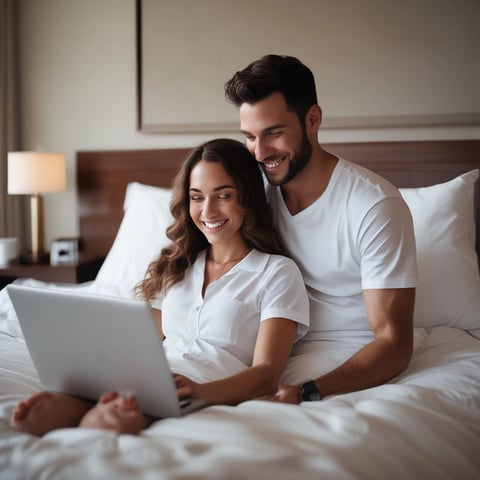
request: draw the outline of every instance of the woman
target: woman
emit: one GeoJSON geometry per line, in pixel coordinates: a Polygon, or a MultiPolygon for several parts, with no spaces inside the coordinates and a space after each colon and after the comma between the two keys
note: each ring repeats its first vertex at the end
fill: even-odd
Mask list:
{"type": "MultiPolygon", "coordinates": [[[[162,337],[180,398],[199,399],[204,405],[225,404],[233,405],[274,392],[289,356],[293,343],[305,334],[309,323],[308,301],[301,274],[293,261],[282,255],[282,248],[272,224],[270,210],[266,201],[261,173],[254,159],[243,144],[233,140],[219,139],[210,141],[196,148],[184,162],[175,180],[171,211],[175,221],[166,231],[171,244],[162,250],[158,259],[151,263],[144,279],[136,288],[137,295],[151,302],[159,333],[162,337]]],[[[43,392],[19,404],[13,415],[12,424],[18,429],[41,435],[53,427],[76,426],[105,428],[120,432],[137,433],[148,424],[133,398],[126,398],[111,392],[103,396],[94,409],[79,399],[43,392]],[[50,416],[56,418],[55,422],[46,421],[50,416]],[[42,409],[41,419],[36,418],[42,409]]]]}

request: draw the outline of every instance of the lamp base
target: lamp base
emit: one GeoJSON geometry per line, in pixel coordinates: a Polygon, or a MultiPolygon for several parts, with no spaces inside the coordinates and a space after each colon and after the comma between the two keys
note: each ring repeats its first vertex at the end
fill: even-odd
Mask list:
{"type": "Polygon", "coordinates": [[[38,264],[49,263],[50,259],[50,257],[48,253],[39,253],[33,254],[33,253],[29,251],[30,252],[23,252],[20,256],[20,262],[24,264],[38,264]]]}

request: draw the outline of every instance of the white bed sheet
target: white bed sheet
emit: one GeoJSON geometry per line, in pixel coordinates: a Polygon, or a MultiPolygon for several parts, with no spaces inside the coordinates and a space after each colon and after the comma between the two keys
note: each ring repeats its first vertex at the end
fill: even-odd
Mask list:
{"type": "Polygon", "coordinates": [[[97,430],[65,429],[51,432],[41,439],[14,431],[9,425],[9,419],[15,404],[26,394],[42,389],[5,294],[0,291],[0,479],[257,479],[413,479],[480,479],[480,341],[461,330],[445,327],[417,330],[418,344],[409,368],[389,384],[358,392],[330,397],[320,402],[307,403],[297,406],[250,400],[236,407],[220,406],[210,407],[180,419],[159,420],[138,437],[97,430]]]}

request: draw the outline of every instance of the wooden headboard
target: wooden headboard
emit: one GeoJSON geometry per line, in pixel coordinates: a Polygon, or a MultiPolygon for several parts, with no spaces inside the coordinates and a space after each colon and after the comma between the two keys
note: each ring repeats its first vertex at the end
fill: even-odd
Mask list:
{"type": "MultiPolygon", "coordinates": [[[[134,181],[156,186],[169,187],[176,169],[191,149],[179,149],[106,151],[85,151],[77,152],[77,174],[80,233],[83,249],[88,256],[99,257],[107,254],[115,236],[123,215],[123,202],[127,183],[134,181]]],[[[332,153],[371,169],[389,180],[398,187],[419,187],[444,182],[472,169],[480,169],[480,140],[451,140],[443,141],[374,142],[364,143],[327,144],[323,146],[332,153]]],[[[480,186],[477,182],[475,201],[477,252],[480,259],[480,186]]]]}

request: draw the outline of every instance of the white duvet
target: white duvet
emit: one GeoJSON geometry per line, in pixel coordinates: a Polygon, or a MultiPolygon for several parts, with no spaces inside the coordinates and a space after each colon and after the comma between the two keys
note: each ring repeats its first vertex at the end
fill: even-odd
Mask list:
{"type": "Polygon", "coordinates": [[[437,479],[471,480],[480,478],[480,341],[462,330],[444,327],[416,330],[417,346],[410,366],[389,384],[354,393],[329,397],[325,400],[297,406],[250,400],[236,407],[217,406],[204,409],[183,418],[157,421],[140,436],[120,435],[98,430],[65,429],[52,432],[40,439],[11,429],[9,419],[14,405],[24,396],[42,388],[3,290],[0,294],[0,479],[300,479],[437,479]]]}

